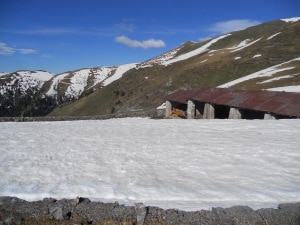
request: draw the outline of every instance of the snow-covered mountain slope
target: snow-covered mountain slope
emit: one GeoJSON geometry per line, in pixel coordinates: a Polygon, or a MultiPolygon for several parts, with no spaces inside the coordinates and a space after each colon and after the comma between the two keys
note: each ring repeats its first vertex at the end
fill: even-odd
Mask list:
{"type": "Polygon", "coordinates": [[[57,75],[52,74],[44,71],[19,71],[12,73],[0,73],[0,116],[17,116],[21,115],[28,116],[33,115],[40,116],[50,112],[58,105],[65,102],[79,98],[82,96],[87,95],[103,87],[108,85],[114,81],[119,79],[129,70],[136,67],[135,63],[116,66],[91,68],[90,68],[67,72],[57,75]]]}
{"type": "Polygon", "coordinates": [[[75,71],[64,73],[56,76],[52,78],[50,87],[46,93],[46,95],[51,96],[58,96],[58,95],[66,97],[68,99],[76,99],[80,97],[84,91],[93,91],[98,88],[105,86],[118,79],[122,77],[124,73],[131,69],[136,67],[136,62],[131,64],[126,64],[117,66],[107,67],[100,67],[88,69],[83,69],[75,71]]]}
{"type": "Polygon", "coordinates": [[[4,72],[0,72],[0,77],[5,75],[9,73],[4,72]]]}
{"type": "Polygon", "coordinates": [[[292,22],[296,22],[300,21],[300,17],[295,17],[291,18],[282,19],[280,20],[288,23],[290,22],[294,23],[292,22]]]}
{"type": "Polygon", "coordinates": [[[12,73],[0,73],[0,95],[5,95],[9,91],[13,92],[18,91],[22,93],[22,94],[26,94],[26,91],[30,89],[34,89],[34,93],[42,88],[45,82],[49,82],[48,86],[44,94],[48,96],[57,97],[57,96],[62,97],[66,99],[75,99],[79,98],[84,91],[93,91],[97,87],[105,86],[122,77],[124,73],[131,69],[136,67],[136,63],[117,66],[107,67],[102,67],[83,69],[78,70],[64,73],[57,75],[44,71],[19,71],[12,73]]]}
{"type": "Polygon", "coordinates": [[[9,73],[3,74],[0,78],[0,95],[4,95],[5,94],[9,91],[14,92],[18,90],[21,94],[26,94],[27,90],[31,89],[35,92],[41,88],[45,82],[51,79],[54,75],[54,74],[45,71],[41,71],[39,70],[37,71],[18,71],[14,73],[8,74],[9,73]]]}

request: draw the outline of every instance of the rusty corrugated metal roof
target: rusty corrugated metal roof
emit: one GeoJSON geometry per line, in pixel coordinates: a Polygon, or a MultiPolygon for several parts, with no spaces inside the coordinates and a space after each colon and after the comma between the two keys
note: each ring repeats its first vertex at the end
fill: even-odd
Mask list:
{"type": "Polygon", "coordinates": [[[180,90],[171,94],[167,96],[166,97],[167,100],[180,103],[183,104],[187,104],[187,101],[195,96],[202,94],[204,92],[205,92],[211,88],[201,88],[203,89],[193,90],[195,91],[189,90],[180,90]]]}
{"type": "Polygon", "coordinates": [[[280,92],[261,90],[240,90],[228,88],[206,88],[193,91],[182,91],[174,93],[166,97],[169,100],[186,104],[188,99],[208,103],[222,105],[244,109],[249,109],[258,111],[262,111],[282,115],[300,117],[300,93],[286,92],[280,92]]]}
{"type": "Polygon", "coordinates": [[[194,91],[188,90],[180,90],[167,96],[166,99],[170,101],[177,102],[183,104],[187,104],[187,100],[192,98],[194,95],[194,91]]]}

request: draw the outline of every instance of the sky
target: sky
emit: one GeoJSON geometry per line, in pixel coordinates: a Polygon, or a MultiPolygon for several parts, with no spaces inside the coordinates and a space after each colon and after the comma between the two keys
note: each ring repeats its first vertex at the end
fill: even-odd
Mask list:
{"type": "Polygon", "coordinates": [[[273,20],[300,16],[300,2],[296,0],[202,0],[95,0],[0,0],[0,72],[13,72],[19,70],[45,70],[57,74],[82,68],[87,68],[103,66],[112,66],[130,63],[137,63],[146,61],[170,50],[188,41],[199,41],[273,20]]]}

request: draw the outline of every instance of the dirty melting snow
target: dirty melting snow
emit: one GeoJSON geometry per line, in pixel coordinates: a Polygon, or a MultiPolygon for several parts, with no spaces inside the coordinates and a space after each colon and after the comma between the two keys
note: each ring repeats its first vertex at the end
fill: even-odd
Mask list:
{"type": "Polygon", "coordinates": [[[280,203],[300,201],[300,150],[300,120],[277,120],[273,121],[255,120],[156,120],[136,118],[127,118],[98,121],[46,122],[26,123],[0,123],[0,195],[16,196],[28,200],[38,200],[46,197],[63,198],[87,197],[98,201],[109,202],[118,201],[123,204],[131,204],[139,202],[164,208],[175,208],[185,210],[207,209],[218,206],[225,207],[236,205],[247,205],[254,208],[275,207],[280,203]]]}

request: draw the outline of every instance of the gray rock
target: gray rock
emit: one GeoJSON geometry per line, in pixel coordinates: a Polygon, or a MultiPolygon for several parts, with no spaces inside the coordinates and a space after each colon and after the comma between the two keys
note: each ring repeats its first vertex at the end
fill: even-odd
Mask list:
{"type": "Polygon", "coordinates": [[[147,212],[145,207],[143,203],[137,203],[135,204],[136,220],[136,225],[143,225],[146,215],[146,211],[147,212]]]}
{"type": "Polygon", "coordinates": [[[41,215],[43,218],[56,219],[58,224],[63,224],[65,220],[75,219],[71,221],[75,224],[85,224],[102,223],[106,221],[114,221],[117,225],[122,223],[139,225],[146,224],[165,224],[169,225],[188,224],[217,225],[215,224],[232,225],[236,224],[241,225],[259,225],[281,225],[285,224],[294,225],[300,225],[300,203],[281,204],[278,209],[264,209],[254,210],[246,206],[236,206],[229,208],[214,208],[211,210],[202,210],[193,212],[189,212],[173,209],[166,210],[156,207],[146,207],[142,204],[136,204],[135,207],[120,205],[117,202],[113,203],[92,202],[87,198],[65,199],[57,200],[49,198],[41,201],[29,202],[13,197],[0,197],[0,225],[10,225],[14,224],[21,225],[24,223],[24,219],[29,217],[40,218],[41,215]]]}
{"type": "Polygon", "coordinates": [[[233,224],[232,223],[233,218],[229,215],[226,214],[223,208],[212,208],[212,212],[215,214],[218,219],[217,218],[218,223],[225,225],[229,224],[233,224]]]}
{"type": "Polygon", "coordinates": [[[233,225],[248,225],[263,224],[263,221],[260,215],[255,211],[251,208],[247,206],[232,206],[234,207],[224,209],[220,208],[217,208],[212,211],[218,215],[219,219],[219,222],[223,224],[233,225]]]}
{"type": "Polygon", "coordinates": [[[12,217],[8,217],[10,218],[6,218],[4,221],[0,221],[0,225],[11,225],[13,221],[13,218],[12,217]]]}
{"type": "Polygon", "coordinates": [[[210,211],[203,210],[191,212],[182,211],[173,209],[169,209],[171,210],[166,210],[166,221],[168,225],[186,224],[190,224],[215,225],[217,220],[217,219],[214,214],[210,211]]]}
{"type": "Polygon", "coordinates": [[[114,203],[89,202],[83,202],[77,205],[76,209],[75,214],[82,217],[86,218],[87,220],[91,222],[105,220],[126,221],[136,221],[136,215],[134,207],[118,205],[120,204],[116,202],[114,203]]]}
{"type": "Polygon", "coordinates": [[[49,214],[56,220],[62,220],[64,219],[63,212],[63,208],[58,206],[51,206],[49,209],[49,214]]]}
{"type": "Polygon", "coordinates": [[[78,197],[76,198],[78,203],[78,204],[83,203],[90,203],[91,202],[90,199],[82,197],[78,197]]]}
{"type": "Polygon", "coordinates": [[[44,197],[43,202],[48,203],[53,203],[57,201],[56,199],[52,198],[45,198],[44,197]]]}
{"type": "Polygon", "coordinates": [[[300,223],[300,203],[291,203],[289,204],[283,204],[279,205],[278,209],[261,209],[257,210],[257,211],[265,223],[265,224],[280,225],[284,224],[295,225],[299,225],[300,223]]]}
{"type": "Polygon", "coordinates": [[[146,211],[147,211],[145,219],[145,223],[148,224],[156,224],[165,223],[166,219],[166,214],[165,210],[162,209],[157,207],[153,207],[149,206],[150,207],[146,207],[146,211]]]}

